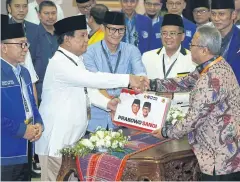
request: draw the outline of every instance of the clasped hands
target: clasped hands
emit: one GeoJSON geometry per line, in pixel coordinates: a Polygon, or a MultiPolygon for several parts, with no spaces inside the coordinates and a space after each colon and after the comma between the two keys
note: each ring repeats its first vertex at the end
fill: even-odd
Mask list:
{"type": "Polygon", "coordinates": [[[38,123],[34,124],[35,125],[31,124],[28,124],[23,138],[24,138],[30,141],[31,142],[37,141],[41,136],[42,134],[42,125],[38,123]]]}
{"type": "Polygon", "coordinates": [[[141,93],[148,90],[150,87],[150,81],[147,77],[143,76],[130,75],[129,82],[130,88],[131,88],[137,93],[141,93]]]}

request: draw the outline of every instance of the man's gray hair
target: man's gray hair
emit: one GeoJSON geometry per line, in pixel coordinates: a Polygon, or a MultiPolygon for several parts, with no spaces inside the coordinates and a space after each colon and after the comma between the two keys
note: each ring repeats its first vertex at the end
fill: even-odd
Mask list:
{"type": "Polygon", "coordinates": [[[199,45],[209,48],[207,49],[212,53],[210,54],[216,55],[220,55],[220,52],[222,40],[220,32],[214,27],[206,25],[202,26],[201,25],[198,29],[197,27],[197,31],[200,35],[199,39],[199,45]]]}

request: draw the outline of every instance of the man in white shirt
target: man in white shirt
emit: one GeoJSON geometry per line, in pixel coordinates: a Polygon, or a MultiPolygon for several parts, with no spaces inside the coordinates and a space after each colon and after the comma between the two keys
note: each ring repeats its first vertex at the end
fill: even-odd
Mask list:
{"type": "Polygon", "coordinates": [[[54,24],[55,32],[59,37],[58,41],[60,46],[58,50],[50,60],[46,72],[43,84],[42,99],[39,109],[45,124],[46,124],[43,136],[36,144],[36,152],[39,156],[41,167],[41,181],[55,181],[62,162],[61,154],[58,151],[65,147],[73,145],[85,134],[90,116],[90,109],[91,103],[105,110],[115,110],[119,99],[109,99],[102,95],[98,90],[88,89],[85,87],[94,88],[108,88],[127,87],[130,82],[130,87],[139,88],[143,91],[149,83],[148,80],[143,77],[123,74],[95,73],[87,71],[84,66],[82,54],[86,51],[88,44],[88,38],[86,22],[86,17],[83,15],[79,15],[63,19],[54,24]]]}
{"type": "MultiPolygon", "coordinates": [[[[161,30],[161,38],[163,46],[162,48],[153,50],[148,52],[144,53],[142,59],[147,71],[148,78],[151,79],[159,78],[161,79],[166,78],[170,78],[183,75],[183,73],[186,74],[194,70],[195,66],[192,61],[190,51],[182,47],[181,44],[185,37],[183,21],[180,15],[174,14],[166,14],[163,18],[162,26],[160,32],[161,30]]],[[[180,93],[175,93],[174,95],[173,104],[182,105],[180,106],[188,105],[189,95],[185,93],[184,94],[180,93]]],[[[163,95],[172,98],[172,95],[163,95]]]]}
{"type": "MultiPolygon", "coordinates": [[[[46,1],[44,0],[34,0],[34,1],[28,4],[28,13],[25,19],[28,21],[38,25],[40,22],[38,15],[39,8],[39,4],[43,1],[46,1]]],[[[64,18],[64,14],[62,8],[57,4],[56,3],[57,11],[57,20],[60,20],[64,18]]]]}
{"type": "Polygon", "coordinates": [[[197,26],[207,25],[212,26],[213,26],[212,22],[210,22],[210,7],[209,0],[194,0],[193,5],[194,6],[193,9],[193,16],[197,26]]]}

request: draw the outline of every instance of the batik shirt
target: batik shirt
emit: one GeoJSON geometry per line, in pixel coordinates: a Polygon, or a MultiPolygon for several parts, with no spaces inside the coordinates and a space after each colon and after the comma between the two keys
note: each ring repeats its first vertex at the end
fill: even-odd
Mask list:
{"type": "Polygon", "coordinates": [[[239,146],[240,110],[240,89],[234,73],[228,63],[223,59],[208,69],[207,73],[201,74],[201,66],[186,77],[162,80],[159,79],[151,80],[151,90],[161,92],[175,92],[190,91],[190,104],[189,109],[184,120],[176,122],[174,125],[167,129],[167,136],[170,138],[179,138],[188,133],[188,139],[198,160],[202,172],[206,174],[213,175],[213,171],[215,167],[216,175],[222,175],[240,171],[240,150],[239,146]]]}

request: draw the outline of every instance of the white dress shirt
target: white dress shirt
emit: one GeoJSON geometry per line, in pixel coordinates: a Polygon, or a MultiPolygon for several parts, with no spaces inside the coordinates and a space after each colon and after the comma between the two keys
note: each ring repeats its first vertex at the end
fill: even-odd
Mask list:
{"type": "MultiPolygon", "coordinates": [[[[59,150],[67,146],[72,145],[75,143],[85,134],[88,123],[87,116],[86,99],[86,95],[84,91],[84,87],[95,88],[108,88],[127,87],[129,82],[129,75],[123,74],[95,73],[87,71],[82,61],[83,60],[82,56],[79,57],[60,47],[58,48],[77,63],[75,64],[68,58],[60,52],[58,50],[50,60],[47,68],[43,84],[42,101],[39,110],[44,122],[45,129],[40,139],[36,143],[36,153],[40,155],[46,155],[56,157],[61,157],[59,150]]],[[[91,103],[105,110],[109,100],[101,94],[98,90],[92,89],[88,89],[88,93],[91,103]]]]}
{"type": "MultiPolygon", "coordinates": [[[[174,55],[169,58],[169,56],[167,56],[165,48],[157,49],[150,51],[144,53],[142,57],[143,63],[146,67],[147,75],[149,79],[156,79],[154,78],[164,79],[163,64],[163,55],[164,57],[165,68],[166,72],[167,72],[169,68],[174,62],[176,60],[175,64],[172,67],[172,68],[167,76],[167,78],[172,78],[177,77],[178,73],[191,72],[195,70],[196,66],[192,61],[191,54],[191,52],[186,49],[182,49],[181,45],[174,55]],[[182,52],[184,52],[185,51],[184,55],[182,52]]],[[[174,98],[172,101],[172,105],[177,105],[181,106],[190,104],[189,103],[189,93],[176,93],[174,94],[174,98]]]]}
{"type": "Polygon", "coordinates": [[[30,75],[32,82],[32,83],[36,83],[38,80],[39,79],[37,74],[35,70],[33,65],[31,56],[29,51],[28,51],[25,58],[25,62],[20,65],[22,65],[26,68],[27,68],[30,74],[30,75]]]}
{"type": "MultiPolygon", "coordinates": [[[[25,18],[25,20],[26,20],[32,23],[39,25],[40,21],[38,17],[39,6],[37,2],[35,1],[37,0],[34,0],[34,1],[28,4],[28,13],[25,18]]],[[[57,4],[56,3],[57,11],[57,21],[58,21],[64,18],[64,14],[62,8],[57,4]]]]}

